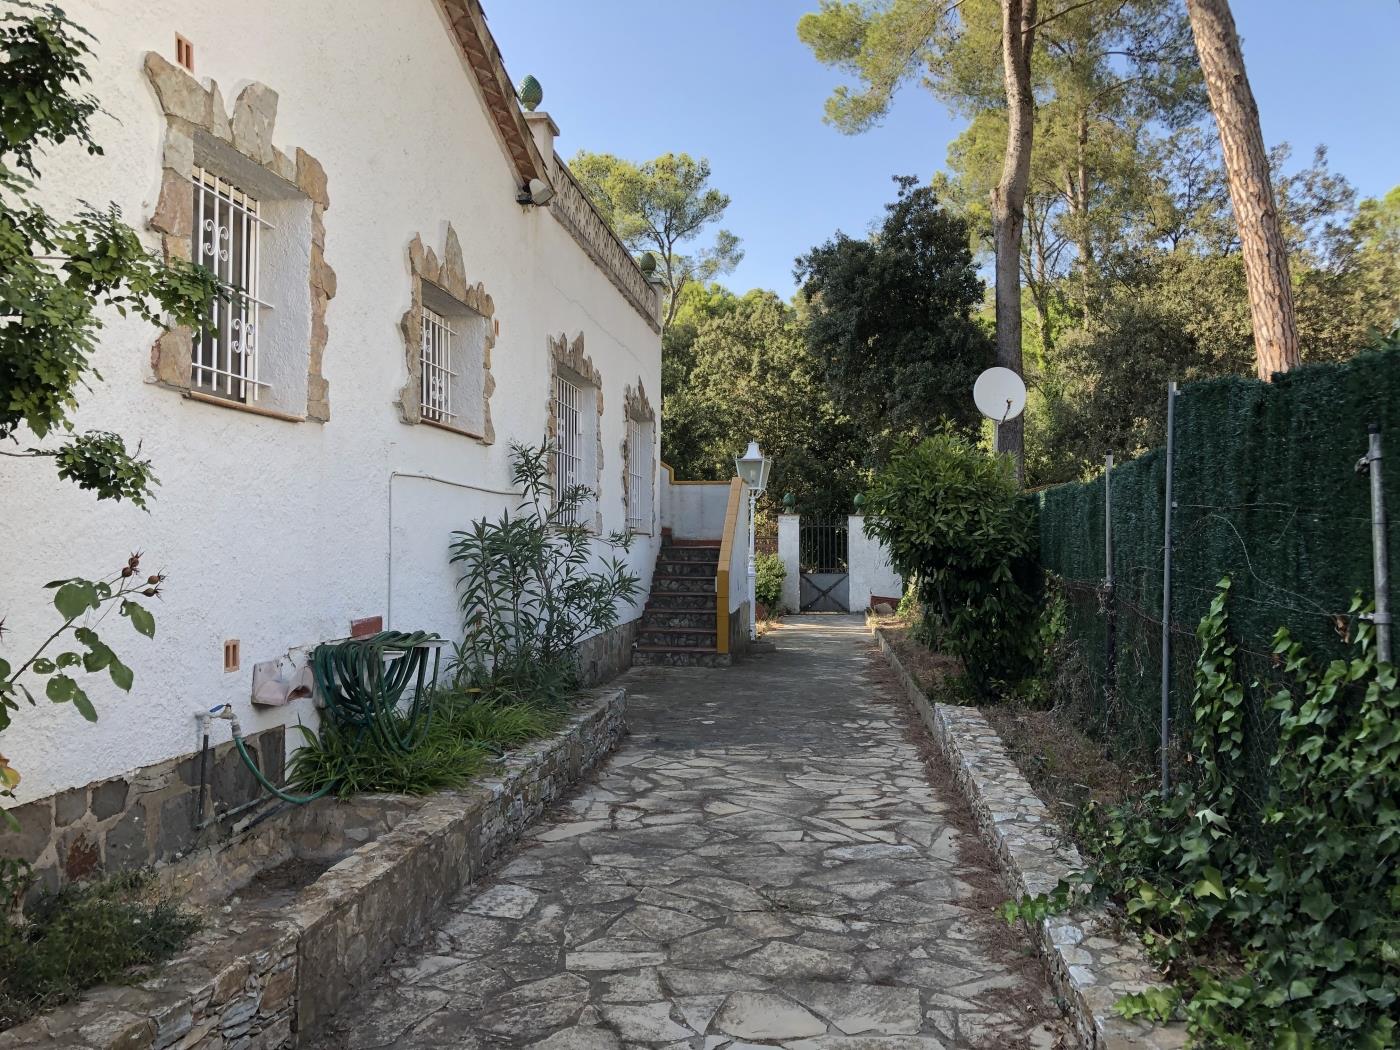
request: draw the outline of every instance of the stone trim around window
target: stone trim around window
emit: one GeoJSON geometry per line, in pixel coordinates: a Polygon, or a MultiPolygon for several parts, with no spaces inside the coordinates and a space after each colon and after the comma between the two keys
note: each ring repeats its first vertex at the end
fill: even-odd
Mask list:
{"type": "MultiPolygon", "coordinates": [[[[601,374],[584,351],[584,336],[581,331],[571,342],[565,333],[548,337],[549,363],[547,386],[547,420],[546,435],[551,449],[557,438],[557,421],[555,407],[555,382],[561,368],[574,374],[593,388],[596,397],[595,452],[596,475],[593,486],[597,497],[593,502],[595,509],[594,532],[602,533],[601,499],[604,453],[602,434],[602,420],[604,409],[604,398],[601,374]]],[[[551,466],[551,485],[556,480],[551,466]]]]}
{"type": "Polygon", "coordinates": [[[411,283],[411,303],[401,322],[408,376],[398,398],[403,423],[411,424],[425,423],[473,437],[485,444],[493,444],[496,438],[489,404],[496,385],[491,372],[492,351],[496,337],[493,300],[481,283],[470,284],[466,278],[464,260],[458,236],[450,221],[447,226],[443,255],[441,261],[432,247],[424,245],[420,235],[415,235],[407,248],[411,283]],[[481,433],[422,419],[421,404],[423,282],[434,286],[468,309],[482,316],[486,321],[483,357],[483,400],[481,433]]]}
{"type": "MultiPolygon", "coordinates": [[[[209,79],[207,88],[191,75],[153,51],[145,53],[144,68],[165,118],[160,195],[147,225],[161,234],[165,261],[190,260],[194,217],[191,178],[194,166],[196,133],[205,133],[289,185],[311,202],[311,237],[309,275],[310,329],[305,417],[323,423],[329,420],[328,382],[323,375],[323,357],[327,343],[326,306],[336,293],[336,275],[324,257],[324,212],[329,206],[326,175],[319,161],[298,147],[292,156],[275,147],[272,140],[278,102],[278,92],[256,81],[245,86],[235,101],[232,117],[228,116],[218,84],[209,79]]],[[[191,389],[192,355],[191,331],[177,326],[160,335],[151,350],[151,364],[156,382],[188,393],[191,389]]]]}
{"type": "MultiPolygon", "coordinates": [[[[652,436],[655,441],[656,413],[647,396],[642,379],[639,375],[635,390],[629,385],[624,387],[624,420],[646,422],[652,425],[652,436]]],[[[622,500],[624,508],[624,521],[630,520],[630,508],[628,504],[628,493],[630,478],[630,449],[628,439],[628,427],[624,424],[621,446],[622,472],[622,500]]],[[[653,533],[656,510],[655,498],[656,494],[655,465],[654,461],[649,476],[650,491],[647,505],[651,512],[652,522],[648,524],[645,534],[653,533]]]]}

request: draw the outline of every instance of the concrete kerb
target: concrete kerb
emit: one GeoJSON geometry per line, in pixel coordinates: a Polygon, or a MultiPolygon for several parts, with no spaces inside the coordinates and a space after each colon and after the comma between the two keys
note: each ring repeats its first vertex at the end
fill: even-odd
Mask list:
{"type": "Polygon", "coordinates": [[[281,1050],[302,1044],[387,961],[397,947],[423,932],[439,907],[463,886],[480,877],[492,860],[610,752],[625,732],[626,691],[619,687],[590,692],[579,710],[556,735],[506,756],[500,774],[467,790],[435,794],[391,829],[331,867],[272,919],[200,935],[188,950],[166,963],[155,977],[130,986],[109,986],[91,990],[77,1000],[0,1035],[0,1050],[39,1047],[49,1050],[205,1050],[235,1046],[249,1050],[281,1050]]]}
{"type": "MultiPolygon", "coordinates": [[[[949,763],[954,779],[972,807],[980,835],[996,856],[1007,891],[1016,897],[1050,892],[1064,878],[1084,869],[1080,855],[1064,838],[1046,806],[1020,772],[999,736],[977,708],[932,703],[900,661],[885,633],[873,620],[867,621],[889,666],[949,763]]],[[[1140,945],[1119,935],[1102,909],[1083,909],[1042,919],[1030,928],[1055,990],[1062,999],[1085,1050],[1177,1050],[1187,1044],[1184,1024],[1151,1025],[1118,1017],[1113,1008],[1120,996],[1161,985],[1160,977],[1140,945]]]]}

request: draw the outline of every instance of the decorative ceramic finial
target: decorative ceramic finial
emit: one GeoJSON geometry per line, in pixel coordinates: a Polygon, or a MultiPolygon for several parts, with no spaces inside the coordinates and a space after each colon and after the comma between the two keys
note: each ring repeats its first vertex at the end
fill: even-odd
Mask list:
{"type": "Polygon", "coordinates": [[[650,251],[644,251],[637,257],[637,264],[644,276],[649,277],[653,275],[656,269],[657,264],[656,257],[650,251]]]}
{"type": "Polygon", "coordinates": [[[531,112],[535,111],[543,99],[543,90],[538,80],[533,75],[526,75],[520,82],[518,89],[518,97],[525,110],[531,112]]]}
{"type": "Polygon", "coordinates": [[[795,494],[789,491],[783,497],[782,502],[786,511],[791,513],[795,505],[795,494]]]}

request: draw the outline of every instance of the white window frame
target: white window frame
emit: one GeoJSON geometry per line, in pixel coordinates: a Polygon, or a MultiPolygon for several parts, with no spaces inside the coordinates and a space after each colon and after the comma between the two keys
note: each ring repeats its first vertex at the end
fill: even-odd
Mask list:
{"type": "Polygon", "coordinates": [[[256,402],[270,384],[260,378],[259,341],[265,312],[273,307],[260,298],[261,232],[272,227],[261,217],[259,201],[229,181],[203,167],[194,166],[191,177],[194,199],[194,221],[191,242],[193,261],[212,271],[232,292],[230,299],[218,298],[211,304],[207,329],[193,335],[191,351],[191,388],[239,403],[256,402]]]}
{"type": "Polygon", "coordinates": [[[633,533],[650,534],[652,527],[651,488],[652,465],[651,461],[652,445],[651,421],[629,417],[627,423],[627,529],[633,533]]]}
{"type": "MultiPolygon", "coordinates": [[[[420,411],[424,419],[455,425],[460,414],[454,401],[453,381],[459,374],[453,367],[458,333],[453,329],[446,316],[424,304],[422,311],[420,354],[420,411]]],[[[456,396],[461,397],[460,384],[456,396]]]]}
{"type": "MultiPolygon", "coordinates": [[[[555,374],[555,427],[554,470],[556,504],[561,494],[574,486],[582,485],[585,459],[583,444],[585,432],[583,415],[586,389],[564,375],[555,374]]],[[[577,524],[579,507],[570,515],[567,524],[577,524]]]]}

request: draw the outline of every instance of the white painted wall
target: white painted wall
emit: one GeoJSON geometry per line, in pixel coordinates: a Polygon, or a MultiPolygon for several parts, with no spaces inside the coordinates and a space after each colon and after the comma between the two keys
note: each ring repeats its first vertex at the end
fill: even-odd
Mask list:
{"type": "Polygon", "coordinates": [[[903,593],[904,585],[903,580],[890,565],[888,551],[884,543],[866,535],[863,515],[849,515],[848,520],[849,606],[853,613],[870,608],[872,597],[899,598],[903,593]]]}
{"type": "MultiPolygon", "coordinates": [[[[58,576],[105,574],[139,548],[148,567],[169,573],[154,643],[111,621],[103,631],[136,675],[131,695],[89,682],[101,721],[88,726],[68,704],[24,708],[3,736],[3,751],[24,774],[20,803],[195,750],[194,709],[231,701],[247,732],[317,720],[309,700],[274,709],[250,706],[251,665],[294,648],[345,635],[353,618],[383,613],[396,629],[425,628],[456,638],[460,624],[447,548],[450,530],[509,507],[508,446],[543,439],[548,388],[547,335],[580,332],[604,382],[602,509],[605,530],[623,528],[623,386],[660,389],[660,339],[548,211],[516,206],[514,177],[434,0],[244,0],[232,22],[228,5],[207,0],[78,0],[67,12],[96,35],[92,89],[108,114],[93,121],[105,158],[63,148],[44,158],[43,198],[61,212],[80,199],[118,202],[131,225],[143,229],[159,190],[163,119],[141,66],[147,49],[172,57],[176,30],[195,42],[199,76],[217,79],[228,106],[248,79],[261,80],[281,94],[274,140],[284,151],[301,146],[327,171],[326,257],[339,279],[327,313],[331,422],[289,423],[195,402],[150,384],[149,351],[157,331],[136,319],[110,317],[96,362],[105,379],[82,397],[79,426],[115,429],[151,457],[162,483],[149,512],[103,503],[55,479],[49,463],[0,460],[7,552],[0,590],[6,654],[26,653],[55,623],[42,584],[58,576]],[[440,253],[449,219],[461,236],[467,275],[493,295],[500,332],[493,354],[495,445],[400,421],[394,401],[406,377],[399,323],[410,301],[406,246],[416,233],[440,253]],[[225,638],[242,639],[242,671],[223,674],[220,649],[225,638]]],[[[628,560],[649,586],[656,540],[640,537],[628,560]]],[[[567,106],[554,115],[565,126],[561,152],[570,152],[567,106]]]]}
{"type": "Polygon", "coordinates": [[[674,478],[669,467],[663,466],[661,470],[662,485],[660,490],[661,500],[662,526],[673,530],[674,538],[692,540],[719,540],[723,535],[728,502],[729,482],[698,482],[680,481],[674,478]]]}
{"type": "Polygon", "coordinates": [[[778,553],[785,570],[785,574],[782,585],[782,603],[785,610],[792,613],[798,612],[800,608],[800,516],[796,514],[779,514],[778,519],[778,553]]]}

